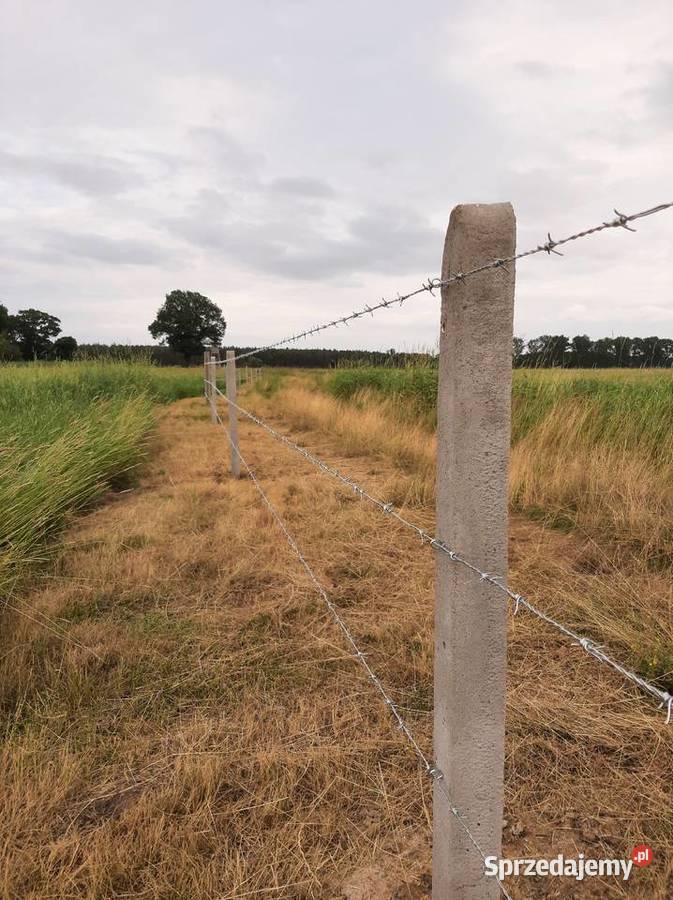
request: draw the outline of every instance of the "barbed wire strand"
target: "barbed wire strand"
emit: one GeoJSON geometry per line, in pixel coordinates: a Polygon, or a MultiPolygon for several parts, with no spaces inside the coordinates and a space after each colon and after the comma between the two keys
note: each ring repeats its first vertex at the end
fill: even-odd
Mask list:
{"type": "MultiPolygon", "coordinates": [[[[485,863],[487,856],[470,829],[463,814],[454,806],[446,786],[444,773],[426,756],[402,716],[397,705],[387,691],[367,660],[366,655],[360,648],[355,639],[308,562],[290,531],[263,489],[260,483],[224,424],[213,401],[206,395],[207,399],[215,413],[217,421],[224,431],[228,441],[245,469],[263,501],[281,530],[322,600],[352,649],[352,655],[362,667],[380,695],[395,721],[397,729],[402,732],[422,765],[425,772],[438,787],[446,799],[449,809],[470,842],[485,863]]],[[[496,878],[501,892],[507,900],[512,900],[500,878],[496,878]]]]}
{"type": "MultiPolygon", "coordinates": [[[[383,299],[377,303],[320,325],[315,326],[270,344],[238,354],[232,360],[237,361],[314,335],[327,329],[338,326],[368,315],[373,315],[375,311],[388,308],[396,304],[402,305],[406,300],[425,292],[433,294],[434,290],[455,283],[461,283],[468,278],[488,270],[498,268],[506,268],[507,264],[541,253],[564,255],[555,248],[611,228],[623,228],[629,231],[636,231],[629,227],[629,223],[673,207],[673,202],[663,203],[643,211],[626,215],[614,209],[615,218],[558,240],[554,240],[549,232],[545,242],[525,251],[500,259],[494,259],[469,271],[450,274],[447,279],[430,278],[418,288],[404,295],[398,294],[395,298],[383,299]]],[[[215,361],[215,365],[226,365],[226,360],[215,361]]]]}
{"type": "Polygon", "coordinates": [[[659,701],[662,707],[666,709],[666,725],[671,722],[673,710],[673,696],[630,670],[606,653],[600,646],[566,626],[538,608],[522,595],[511,590],[504,583],[504,577],[485,572],[421,527],[409,521],[396,510],[391,503],[387,503],[373,496],[358,484],[275,429],[270,425],[232,401],[212,382],[208,382],[216,392],[243,415],[264,429],[272,436],[300,454],[319,469],[337,479],[363,499],[369,502],[416,534],[422,543],[448,555],[450,559],[471,571],[483,581],[490,583],[514,602],[515,613],[522,607],[573,641],[591,656],[610,667],[659,701]]]}

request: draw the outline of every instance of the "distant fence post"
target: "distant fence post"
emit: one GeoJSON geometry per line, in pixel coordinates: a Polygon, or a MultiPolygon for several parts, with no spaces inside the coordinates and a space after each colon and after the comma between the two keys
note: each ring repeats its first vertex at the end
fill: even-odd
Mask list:
{"type": "MultiPolygon", "coordinates": [[[[238,422],[237,409],[230,403],[228,403],[228,410],[229,432],[232,445],[231,448],[231,471],[233,476],[237,478],[240,476],[240,460],[237,452],[238,448],[238,422]]],[[[235,350],[226,350],[226,397],[235,404],[237,399],[237,378],[235,356],[235,350]]]]}
{"type": "Polygon", "coordinates": [[[208,384],[209,378],[209,350],[204,350],[203,356],[204,366],[204,392],[205,398],[207,403],[210,403],[210,388],[208,384]]]}
{"type": "Polygon", "coordinates": [[[216,390],[217,378],[217,361],[219,358],[219,351],[210,351],[209,356],[210,365],[208,366],[209,372],[209,377],[210,385],[209,390],[211,417],[211,423],[217,423],[217,394],[216,390]]]}
{"type": "MultiPolygon", "coordinates": [[[[438,405],[437,495],[437,537],[490,574],[507,577],[507,485],[509,456],[514,285],[514,264],[506,264],[442,288],[438,405]]],[[[506,606],[489,585],[454,563],[444,552],[436,552],[435,660],[434,667],[434,754],[452,801],[486,854],[500,856],[502,835],[506,653],[506,606]]],[[[488,900],[500,896],[497,879],[484,876],[484,863],[451,811],[439,784],[435,783],[433,813],[433,866],[432,895],[435,900],[488,900]]],[[[452,210],[444,248],[442,280],[491,260],[511,256],[515,250],[515,217],[510,203],[461,205],[452,210]]]]}

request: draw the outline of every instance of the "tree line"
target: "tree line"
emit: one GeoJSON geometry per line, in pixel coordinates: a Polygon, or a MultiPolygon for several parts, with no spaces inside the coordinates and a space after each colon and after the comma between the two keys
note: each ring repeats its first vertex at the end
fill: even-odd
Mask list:
{"type": "MultiPolygon", "coordinates": [[[[218,349],[223,360],[227,349],[232,349],[236,354],[254,351],[252,355],[240,361],[239,365],[252,367],[329,368],[340,366],[361,365],[402,367],[419,362],[432,364],[433,357],[426,354],[408,354],[392,350],[383,352],[360,350],[278,348],[262,351],[246,346],[224,346],[218,349]]],[[[81,343],[74,357],[80,359],[102,358],[123,361],[146,360],[161,366],[185,366],[186,362],[185,355],[166,346],[89,343],[81,343]]],[[[203,347],[199,358],[197,354],[190,357],[190,364],[197,365],[202,364],[203,347]]]]}
{"type": "Polygon", "coordinates": [[[516,336],[513,340],[513,362],[516,367],[619,368],[667,367],[673,366],[673,339],[654,336],[643,338],[620,336],[593,340],[587,335],[577,335],[571,338],[565,335],[542,335],[527,341],[516,336]]]}
{"type": "MultiPolygon", "coordinates": [[[[175,290],[167,294],[148,330],[159,345],[78,344],[74,337],[61,335],[61,323],[57,317],[37,309],[24,309],[13,315],[0,303],[0,360],[31,360],[103,357],[124,360],[144,358],[161,365],[200,364],[204,349],[233,349],[237,354],[251,353],[244,363],[250,366],[267,366],[321,368],[349,365],[365,365],[401,367],[412,364],[436,365],[437,359],[433,354],[353,350],[281,348],[263,350],[247,347],[222,347],[227,325],[220,308],[211,300],[198,292],[175,290]]],[[[657,337],[633,338],[622,336],[593,340],[587,335],[543,335],[526,341],[518,336],[513,339],[513,366],[520,367],[612,368],[673,367],[673,339],[657,337]]]]}
{"type": "Polygon", "coordinates": [[[61,322],[57,317],[43,311],[31,308],[19,311],[15,314],[10,314],[7,307],[0,303],[0,360],[9,361],[44,359],[72,359],[77,348],[77,342],[74,337],[64,335],[58,337],[61,333],[61,322]]]}

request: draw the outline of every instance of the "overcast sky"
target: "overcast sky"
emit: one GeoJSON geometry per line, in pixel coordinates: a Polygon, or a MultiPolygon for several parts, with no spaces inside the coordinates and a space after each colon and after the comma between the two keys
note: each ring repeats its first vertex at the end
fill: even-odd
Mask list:
{"type": "MultiPolygon", "coordinates": [[[[83,341],[150,343],[147,327],[167,291],[178,288],[200,291],[219,303],[229,324],[227,343],[258,345],[415,286],[440,270],[443,237],[451,207],[462,202],[512,201],[518,217],[518,249],[601,222],[616,208],[629,213],[673,199],[673,8],[669,0],[595,2],[452,0],[437,2],[266,0],[247,1],[5,0],[1,3],[0,72],[1,299],[13,310],[35,306],[60,316],[64,331],[83,341]]],[[[672,210],[637,222],[637,235],[615,229],[569,246],[563,258],[541,255],[518,264],[516,332],[526,337],[549,332],[673,336],[673,215],[672,210]]],[[[423,294],[397,309],[319,336],[301,346],[417,349],[436,345],[439,300],[423,294]]]]}

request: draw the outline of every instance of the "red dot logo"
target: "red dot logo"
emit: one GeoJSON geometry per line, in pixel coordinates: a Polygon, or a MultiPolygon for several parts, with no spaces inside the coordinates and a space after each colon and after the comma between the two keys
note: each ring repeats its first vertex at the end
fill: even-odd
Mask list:
{"type": "Polygon", "coordinates": [[[640,867],[645,867],[650,865],[653,860],[653,850],[647,845],[643,844],[641,845],[637,845],[633,850],[631,856],[634,865],[640,867]]]}

